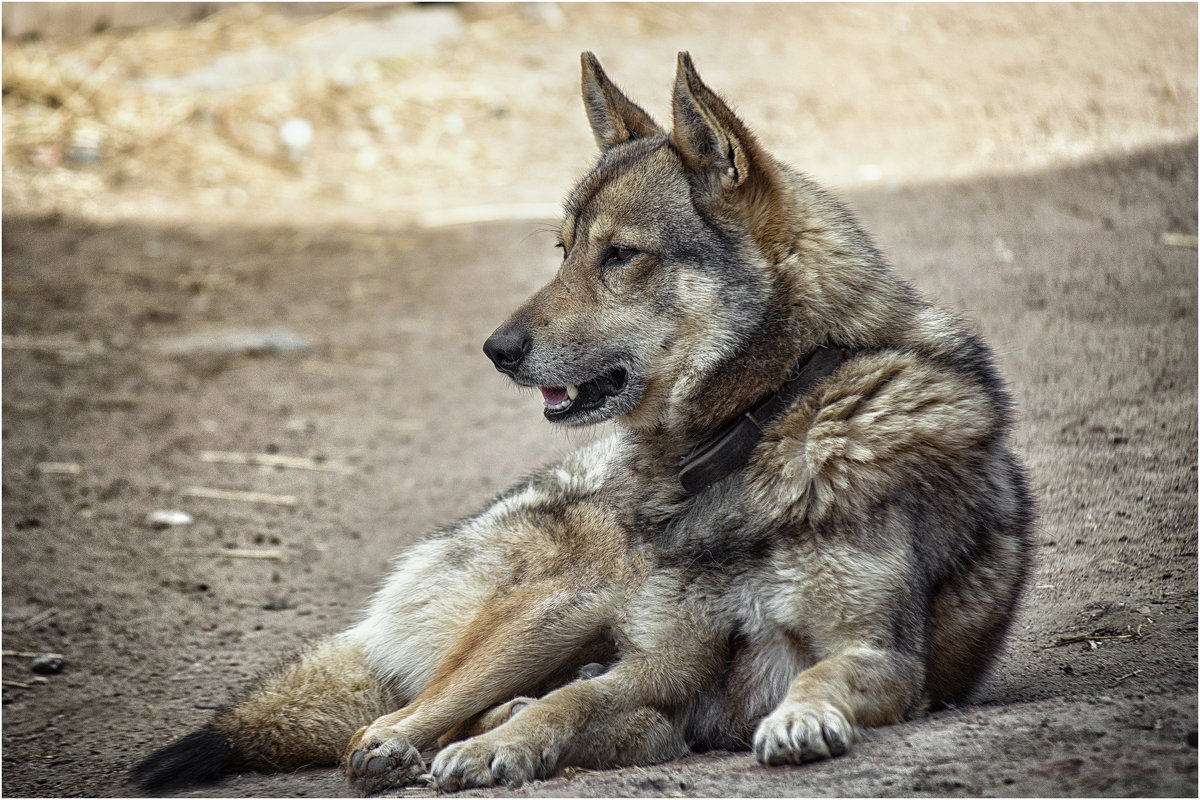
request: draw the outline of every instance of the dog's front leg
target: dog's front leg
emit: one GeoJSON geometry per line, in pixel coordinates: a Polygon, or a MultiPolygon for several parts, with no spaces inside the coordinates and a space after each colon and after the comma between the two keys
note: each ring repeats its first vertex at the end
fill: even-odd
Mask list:
{"type": "Polygon", "coordinates": [[[752,746],[758,759],[768,765],[797,764],[844,754],[858,735],[858,729],[898,722],[918,701],[923,679],[923,668],[920,659],[897,652],[863,645],[855,647],[823,660],[800,673],[792,683],[783,702],[758,725],[752,746]]]}

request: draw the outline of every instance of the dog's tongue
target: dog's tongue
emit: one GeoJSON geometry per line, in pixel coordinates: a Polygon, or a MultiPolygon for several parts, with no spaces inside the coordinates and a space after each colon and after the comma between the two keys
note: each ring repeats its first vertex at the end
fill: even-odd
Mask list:
{"type": "Polygon", "coordinates": [[[548,406],[556,406],[568,399],[568,392],[566,387],[544,387],[539,387],[543,395],[544,401],[548,406]]]}

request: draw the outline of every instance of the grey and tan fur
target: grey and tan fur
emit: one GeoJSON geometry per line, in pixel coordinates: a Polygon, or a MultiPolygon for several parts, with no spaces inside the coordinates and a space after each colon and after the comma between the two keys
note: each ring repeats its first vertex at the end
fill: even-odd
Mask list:
{"type": "Polygon", "coordinates": [[[606,767],[660,762],[699,748],[751,748],[763,764],[797,763],[843,754],[866,728],[898,722],[930,705],[961,700],[976,687],[1002,644],[1030,565],[1032,503],[1009,445],[1010,403],[986,348],[958,319],[928,304],[896,276],[842,204],[773,158],[680,54],[668,134],[611,83],[594,57],[585,53],[581,87],[601,157],[570,194],[561,231],[563,263],[554,279],[516,310],[484,347],[496,365],[520,385],[542,387],[550,421],[581,425],[615,418],[618,432],[523,481],[479,514],[410,549],[401,559],[356,626],[312,646],[217,714],[208,726],[147,759],[137,773],[151,789],[210,779],[232,769],[287,769],[340,762],[353,787],[365,794],[415,781],[427,772],[443,790],[547,777],[565,766],[606,767]],[[843,348],[850,356],[769,423],[745,465],[692,496],[679,486],[680,459],[781,386],[802,359],[819,346],[843,348]]]}

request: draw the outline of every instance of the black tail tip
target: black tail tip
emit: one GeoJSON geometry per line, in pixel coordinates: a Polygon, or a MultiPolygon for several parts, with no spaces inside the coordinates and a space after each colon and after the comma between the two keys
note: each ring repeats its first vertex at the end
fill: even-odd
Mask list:
{"type": "Polygon", "coordinates": [[[226,736],[208,728],[204,728],[154,752],[132,770],[132,776],[141,790],[149,794],[216,782],[233,771],[235,751],[233,744],[226,736]]]}

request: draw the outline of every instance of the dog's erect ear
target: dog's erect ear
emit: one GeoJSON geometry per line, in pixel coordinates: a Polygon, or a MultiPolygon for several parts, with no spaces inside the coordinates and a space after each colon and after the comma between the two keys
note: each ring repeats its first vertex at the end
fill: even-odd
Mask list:
{"type": "Polygon", "coordinates": [[[730,190],[743,185],[751,176],[755,158],[761,159],[756,142],[749,130],[720,97],[702,82],[687,51],[678,54],[676,77],[672,101],[673,119],[672,140],[688,168],[699,177],[718,178],[723,189],[730,190]]]}
{"type": "Polygon", "coordinates": [[[627,140],[665,133],[644,110],[627,98],[607,76],[596,57],[590,52],[584,52],[581,57],[582,67],[582,94],[587,115],[598,146],[604,151],[627,140]]]}

